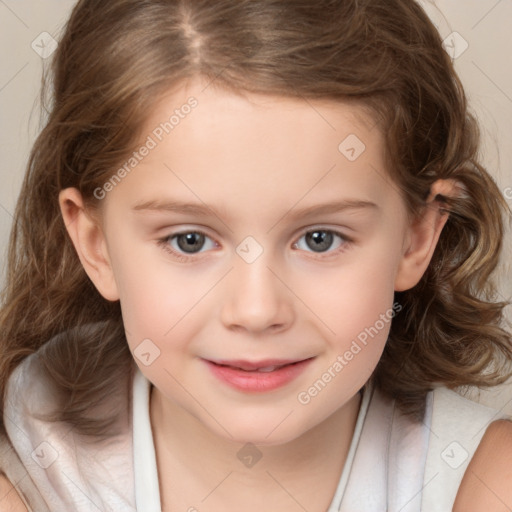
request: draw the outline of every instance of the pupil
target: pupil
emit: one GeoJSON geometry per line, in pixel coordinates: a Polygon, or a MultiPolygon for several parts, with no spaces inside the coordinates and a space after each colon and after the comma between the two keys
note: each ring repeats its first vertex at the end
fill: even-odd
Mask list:
{"type": "Polygon", "coordinates": [[[181,249],[186,252],[194,252],[195,249],[200,249],[204,241],[204,235],[197,233],[188,233],[179,235],[177,240],[180,248],[181,249]],[[184,241],[184,243],[181,242],[184,241]]]}
{"type": "Polygon", "coordinates": [[[312,249],[317,252],[320,252],[327,249],[331,246],[332,242],[333,234],[326,231],[315,231],[306,235],[308,243],[312,249]],[[314,244],[310,245],[309,242],[314,241],[314,244]]]}

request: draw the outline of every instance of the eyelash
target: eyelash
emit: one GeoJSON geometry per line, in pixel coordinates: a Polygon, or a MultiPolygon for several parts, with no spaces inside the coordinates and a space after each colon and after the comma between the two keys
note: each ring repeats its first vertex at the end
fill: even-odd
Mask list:
{"type": "MultiPolygon", "coordinates": [[[[297,241],[293,243],[292,247],[296,247],[300,239],[308,234],[316,232],[324,232],[332,234],[339,237],[342,241],[340,247],[332,251],[316,253],[312,252],[314,259],[325,259],[339,254],[347,250],[353,242],[353,240],[337,230],[319,227],[317,228],[304,230],[297,239],[297,241]],[[329,256],[321,256],[326,253],[329,256]]],[[[158,245],[174,257],[183,261],[184,262],[188,262],[196,259],[200,252],[187,255],[170,247],[170,241],[178,236],[192,233],[202,235],[207,238],[212,238],[202,230],[185,230],[185,231],[177,232],[157,240],[158,245]]]]}

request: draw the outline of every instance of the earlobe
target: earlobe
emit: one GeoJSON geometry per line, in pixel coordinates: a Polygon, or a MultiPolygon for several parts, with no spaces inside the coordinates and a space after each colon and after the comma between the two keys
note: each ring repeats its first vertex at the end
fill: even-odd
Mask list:
{"type": "Polygon", "coordinates": [[[106,299],[112,301],[118,300],[119,296],[111,266],[103,231],[98,221],[86,209],[80,192],[75,188],[66,188],[59,193],[59,203],[64,223],[83,267],[91,280],[102,296],[106,299]]]}
{"type": "Polygon", "coordinates": [[[442,201],[438,200],[438,196],[454,196],[459,183],[453,180],[437,180],[432,186],[423,213],[408,227],[408,238],[395,280],[395,291],[402,291],[410,289],[418,283],[428,267],[436,247],[443,228],[448,220],[449,214],[444,210],[442,201]]]}

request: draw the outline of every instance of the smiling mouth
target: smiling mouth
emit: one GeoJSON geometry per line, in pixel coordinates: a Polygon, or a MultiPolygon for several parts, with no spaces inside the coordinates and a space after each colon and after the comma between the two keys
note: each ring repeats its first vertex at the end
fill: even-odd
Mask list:
{"type": "Polygon", "coordinates": [[[230,360],[214,361],[203,359],[214,376],[224,384],[240,392],[253,393],[259,393],[273,391],[290,383],[301,375],[315,357],[299,360],[267,359],[254,362],[238,360],[230,360]]]}

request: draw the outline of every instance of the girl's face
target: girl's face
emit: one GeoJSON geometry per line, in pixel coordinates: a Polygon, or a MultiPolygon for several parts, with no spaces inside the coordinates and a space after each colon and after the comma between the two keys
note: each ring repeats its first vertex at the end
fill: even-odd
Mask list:
{"type": "Polygon", "coordinates": [[[100,292],[111,300],[120,299],[128,343],[141,372],[153,383],[168,407],[191,415],[212,432],[227,439],[258,444],[280,444],[298,437],[349,403],[371,375],[384,349],[393,315],[400,314],[401,305],[394,302],[394,291],[413,287],[427,266],[438,231],[409,224],[401,194],[385,170],[383,136],[360,107],[325,101],[311,101],[251,95],[246,99],[195,81],[159,102],[142,131],[141,147],[121,172],[95,194],[101,198],[102,228],[81,237],[99,249],[81,259],[100,292]]]}

